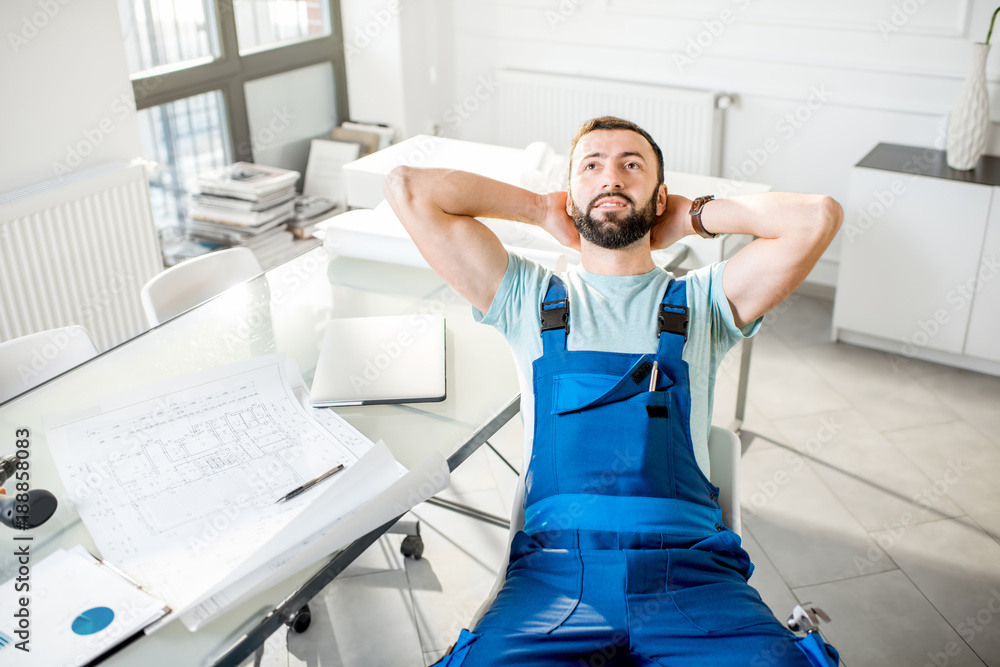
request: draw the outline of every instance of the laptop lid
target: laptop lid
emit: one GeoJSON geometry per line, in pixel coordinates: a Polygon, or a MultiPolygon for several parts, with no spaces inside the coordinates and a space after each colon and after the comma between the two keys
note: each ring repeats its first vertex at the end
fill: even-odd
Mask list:
{"type": "Polygon", "coordinates": [[[315,407],[393,403],[435,402],[446,399],[446,372],[445,319],[440,316],[413,314],[415,315],[332,319],[328,324],[321,346],[310,394],[311,403],[315,407]]]}

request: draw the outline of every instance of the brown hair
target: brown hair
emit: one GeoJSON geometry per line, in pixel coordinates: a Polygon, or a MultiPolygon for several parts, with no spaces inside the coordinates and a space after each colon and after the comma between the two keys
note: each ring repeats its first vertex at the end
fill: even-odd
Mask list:
{"type": "Polygon", "coordinates": [[[658,162],[657,166],[658,186],[664,182],[664,168],[662,151],[650,134],[633,122],[611,116],[603,116],[586,121],[578,130],[571,143],[569,156],[570,180],[572,180],[572,156],[577,144],[582,137],[595,130],[628,130],[639,134],[646,139],[653,149],[658,162]]]}

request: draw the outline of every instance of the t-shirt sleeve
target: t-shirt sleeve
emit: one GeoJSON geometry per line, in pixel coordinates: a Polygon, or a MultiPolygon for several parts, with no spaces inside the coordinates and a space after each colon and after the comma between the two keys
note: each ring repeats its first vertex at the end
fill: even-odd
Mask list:
{"type": "Polygon", "coordinates": [[[517,338],[525,321],[527,310],[537,310],[542,291],[547,283],[552,272],[542,266],[515,253],[508,252],[508,261],[506,271],[490,306],[486,314],[472,306],[472,311],[475,321],[494,326],[508,341],[517,338]]]}
{"type": "Polygon", "coordinates": [[[756,334],[762,323],[763,317],[759,318],[741,329],[736,326],[731,307],[723,287],[723,274],[728,260],[696,270],[689,275],[689,279],[693,281],[693,288],[707,295],[711,310],[710,320],[711,328],[711,339],[715,345],[727,350],[744,338],[748,338],[756,334]]]}

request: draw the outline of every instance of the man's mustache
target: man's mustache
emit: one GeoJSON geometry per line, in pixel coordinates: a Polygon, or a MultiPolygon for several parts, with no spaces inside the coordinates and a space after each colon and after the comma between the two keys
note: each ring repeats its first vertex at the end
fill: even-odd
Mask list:
{"type": "Polygon", "coordinates": [[[601,194],[594,197],[588,205],[587,210],[588,213],[592,211],[596,206],[596,205],[599,200],[604,200],[619,199],[635,207],[635,202],[627,195],[623,193],[616,193],[614,194],[601,194]]]}

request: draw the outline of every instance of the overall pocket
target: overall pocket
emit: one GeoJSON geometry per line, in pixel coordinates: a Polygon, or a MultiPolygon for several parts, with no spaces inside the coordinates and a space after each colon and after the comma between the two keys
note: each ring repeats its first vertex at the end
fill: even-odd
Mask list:
{"type": "Polygon", "coordinates": [[[522,531],[515,534],[512,544],[511,560],[505,582],[489,609],[476,627],[477,631],[490,627],[504,628],[521,632],[547,634],[558,628],[572,615],[579,603],[582,593],[583,565],[578,551],[546,549],[522,531]]]}
{"type": "Polygon", "coordinates": [[[579,387],[566,391],[572,384],[559,378],[554,386],[553,414],[554,466],[558,473],[558,488],[560,493],[590,493],[594,494],[675,497],[676,487],[669,458],[670,436],[667,392],[642,390],[623,397],[619,391],[612,389],[581,405],[579,387]]]}
{"type": "Polygon", "coordinates": [[[788,633],[787,629],[778,621],[757,592],[745,579],[743,570],[731,556],[696,549],[670,550],[667,578],[667,588],[679,611],[695,626],[706,634],[730,632],[755,626],[768,626],[777,632],[788,633]]]}

